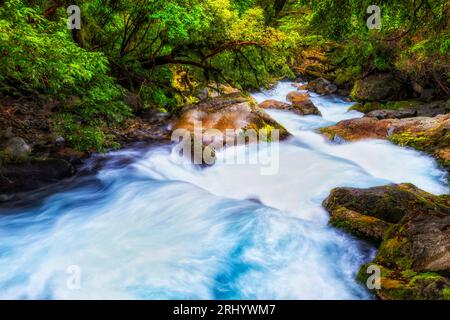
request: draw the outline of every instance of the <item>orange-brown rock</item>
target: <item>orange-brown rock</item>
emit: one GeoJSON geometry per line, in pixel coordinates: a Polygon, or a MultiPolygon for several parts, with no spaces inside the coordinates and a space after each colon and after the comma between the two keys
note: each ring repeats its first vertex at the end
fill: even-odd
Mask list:
{"type": "Polygon", "coordinates": [[[320,131],[332,140],[337,138],[349,141],[355,141],[365,139],[387,139],[401,146],[408,146],[431,154],[437,158],[445,167],[450,167],[450,114],[433,117],[418,117],[402,119],[386,119],[380,120],[368,117],[345,120],[333,126],[322,128],[320,131]]]}
{"type": "Polygon", "coordinates": [[[292,106],[292,111],[298,114],[303,115],[321,115],[321,114],[319,110],[313,103],[310,99],[310,98],[309,94],[305,92],[293,91],[294,92],[290,92],[287,96],[287,100],[291,102],[292,106]]]}
{"type": "Polygon", "coordinates": [[[201,129],[197,132],[203,134],[211,129],[216,129],[221,136],[207,135],[202,137],[204,145],[216,139],[221,137],[224,142],[227,138],[227,132],[233,136],[231,138],[235,139],[240,133],[245,133],[247,130],[252,129],[258,132],[264,128],[269,135],[271,130],[279,129],[279,138],[283,139],[290,136],[286,129],[272,118],[249,97],[244,96],[238,93],[234,93],[213,98],[197,105],[192,106],[185,111],[178,119],[173,122],[172,127],[173,130],[184,129],[195,135],[195,124],[201,124],[201,129]]]}

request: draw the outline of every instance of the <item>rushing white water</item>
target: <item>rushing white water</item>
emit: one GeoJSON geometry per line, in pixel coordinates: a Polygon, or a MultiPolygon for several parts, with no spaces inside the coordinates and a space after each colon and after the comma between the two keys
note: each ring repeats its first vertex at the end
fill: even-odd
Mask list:
{"type": "MultiPolygon", "coordinates": [[[[368,187],[390,183],[411,182],[423,189],[436,194],[449,192],[442,180],[444,176],[431,158],[412,150],[400,148],[384,141],[366,141],[354,143],[331,144],[313,130],[343,119],[362,116],[356,112],[345,112],[350,105],[337,98],[312,96],[324,116],[301,117],[282,111],[268,111],[295,136],[279,146],[279,172],[274,175],[262,175],[258,165],[231,165],[228,161],[235,153],[254,152],[251,147],[230,148],[217,154],[217,163],[212,167],[201,169],[183,161],[173,154],[170,147],[153,147],[149,150],[126,150],[110,154],[110,162],[95,177],[79,186],[49,197],[37,207],[0,216],[0,298],[41,299],[105,298],[124,299],[365,299],[373,298],[353,279],[358,267],[373,256],[373,248],[328,226],[328,216],[320,204],[334,186],[368,187]],[[134,159],[130,165],[117,165],[123,158],[134,159]]],[[[253,95],[258,101],[273,98],[283,101],[287,93],[293,90],[290,83],[280,83],[274,90],[253,95]]]]}

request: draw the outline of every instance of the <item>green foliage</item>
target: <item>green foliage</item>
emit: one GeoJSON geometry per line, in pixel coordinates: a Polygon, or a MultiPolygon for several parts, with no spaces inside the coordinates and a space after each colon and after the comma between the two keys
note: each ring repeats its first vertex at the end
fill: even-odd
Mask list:
{"type": "Polygon", "coordinates": [[[82,124],[76,116],[67,113],[63,113],[54,117],[53,122],[53,129],[55,133],[64,136],[67,141],[77,150],[82,151],[98,151],[103,152],[107,150],[107,148],[116,148],[119,146],[112,135],[105,133],[106,129],[106,124],[100,120],[92,120],[88,125],[82,124]]]}
{"type": "Polygon", "coordinates": [[[424,85],[432,84],[439,89],[447,85],[448,90],[442,89],[444,94],[449,91],[449,83],[450,68],[448,64],[450,60],[450,2],[438,0],[416,1],[401,0],[397,1],[347,0],[340,1],[328,0],[297,0],[290,3],[291,13],[280,20],[280,29],[294,31],[301,35],[298,42],[301,47],[308,46],[315,46],[326,41],[335,41],[336,49],[330,56],[333,65],[337,70],[335,75],[340,75],[338,81],[342,84],[355,79],[355,75],[349,76],[349,68],[359,67],[358,77],[373,72],[397,71],[404,76],[424,85]],[[369,5],[378,5],[381,10],[381,30],[369,30],[366,25],[369,16],[366,12],[369,5]]]}
{"type": "Polygon", "coordinates": [[[407,0],[393,2],[365,0],[172,0],[81,0],[76,2],[82,9],[82,30],[72,33],[66,26],[66,1],[40,0],[7,0],[0,7],[0,94],[17,96],[28,95],[60,101],[54,129],[61,133],[80,150],[99,150],[112,144],[107,127],[118,125],[131,115],[130,109],[122,100],[127,90],[138,96],[146,108],[177,113],[186,105],[196,101],[195,93],[206,86],[225,84],[244,89],[266,87],[277,78],[293,75],[290,68],[298,59],[299,51],[309,47],[326,52],[323,59],[333,65],[330,71],[340,85],[351,83],[363,74],[396,70],[418,80],[438,82],[440,88],[448,84],[450,35],[449,1],[429,0],[422,6],[407,0]],[[366,27],[367,7],[373,4],[380,5],[382,13],[382,30],[370,30],[366,27]],[[397,37],[398,41],[388,40],[397,37]]]}
{"type": "Polygon", "coordinates": [[[70,32],[66,26],[66,21],[62,16],[54,20],[45,19],[38,7],[29,7],[21,0],[8,0],[0,9],[0,93],[17,96],[22,95],[32,95],[56,98],[62,101],[62,108],[66,114],[57,121],[59,130],[64,135],[66,139],[79,149],[83,150],[94,149],[99,150],[104,148],[107,144],[104,135],[97,125],[100,120],[113,124],[122,122],[130,113],[130,109],[123,102],[123,89],[115,83],[114,79],[107,75],[109,68],[109,62],[104,54],[96,52],[90,52],[79,47],[73,40],[70,32]],[[77,101],[69,104],[68,101],[77,101]]]}

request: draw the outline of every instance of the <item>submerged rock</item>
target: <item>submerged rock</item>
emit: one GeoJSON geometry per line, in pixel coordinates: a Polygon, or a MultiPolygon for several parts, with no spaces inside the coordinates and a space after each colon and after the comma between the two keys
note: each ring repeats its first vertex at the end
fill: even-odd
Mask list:
{"type": "Polygon", "coordinates": [[[367,189],[345,188],[337,188],[331,191],[330,196],[322,203],[331,215],[331,224],[357,236],[372,240],[380,245],[375,259],[367,265],[362,267],[358,276],[359,280],[364,282],[368,279],[367,266],[375,266],[381,269],[381,288],[374,290],[381,299],[450,299],[450,282],[448,278],[450,274],[450,195],[434,196],[410,184],[401,184],[367,189]]]}
{"type": "Polygon", "coordinates": [[[307,90],[317,93],[321,95],[327,95],[335,93],[338,89],[337,86],[332,83],[326,79],[322,78],[318,78],[302,86],[301,88],[307,90]]]}
{"type": "Polygon", "coordinates": [[[333,126],[323,128],[319,130],[332,141],[336,135],[348,141],[355,141],[365,139],[387,139],[401,146],[408,146],[428,153],[436,157],[445,167],[450,168],[450,114],[433,117],[420,117],[400,119],[387,119],[379,120],[375,118],[367,117],[345,120],[333,126]]]}

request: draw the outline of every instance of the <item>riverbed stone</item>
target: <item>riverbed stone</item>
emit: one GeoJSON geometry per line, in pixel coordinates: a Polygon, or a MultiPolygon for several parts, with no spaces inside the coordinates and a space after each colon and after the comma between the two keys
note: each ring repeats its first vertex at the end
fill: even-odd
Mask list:
{"type": "Polygon", "coordinates": [[[317,115],[321,116],[321,112],[319,110],[310,99],[310,98],[309,94],[305,92],[293,91],[294,92],[290,92],[287,96],[287,100],[291,102],[292,107],[292,111],[300,115],[306,116],[307,115],[317,115]]]}
{"type": "Polygon", "coordinates": [[[367,267],[371,265],[381,268],[381,288],[374,291],[381,299],[450,299],[450,239],[450,195],[437,196],[426,192],[410,184],[399,184],[366,189],[348,188],[337,188],[331,191],[330,195],[324,202],[324,206],[331,215],[330,223],[335,226],[362,238],[372,240],[380,245],[375,259],[370,263],[362,267],[358,275],[360,281],[365,282],[368,278],[367,267]]]}
{"type": "Polygon", "coordinates": [[[321,95],[327,95],[335,93],[338,89],[336,85],[332,83],[328,80],[324,78],[318,78],[313,80],[302,86],[301,87],[302,89],[311,91],[317,93],[321,95]]]}

